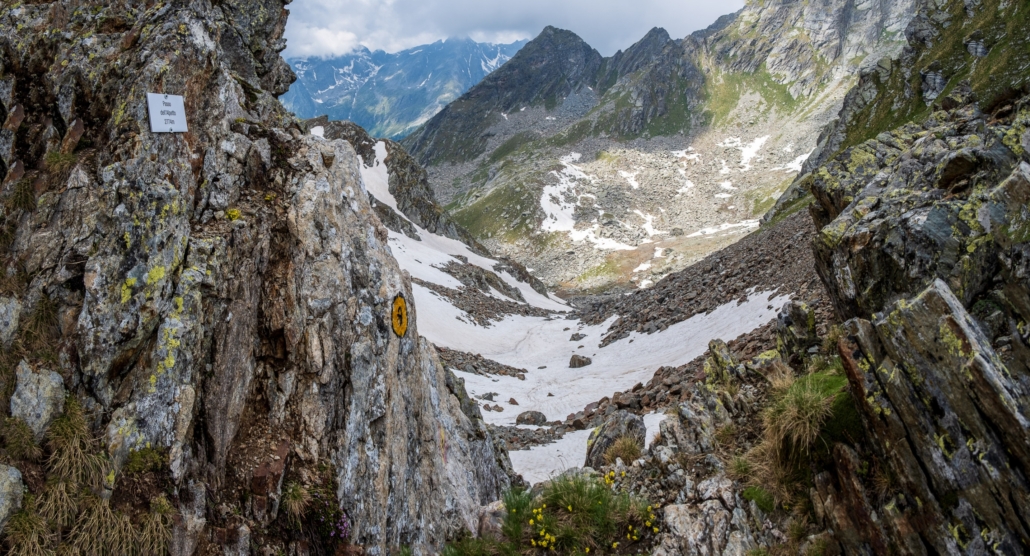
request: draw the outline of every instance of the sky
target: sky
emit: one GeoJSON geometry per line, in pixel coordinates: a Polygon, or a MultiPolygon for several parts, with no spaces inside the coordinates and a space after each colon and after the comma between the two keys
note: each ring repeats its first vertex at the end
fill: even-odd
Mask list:
{"type": "Polygon", "coordinates": [[[736,11],[744,5],[744,0],[391,0],[294,0],[288,7],[291,13],[286,27],[287,49],[283,54],[287,57],[333,56],[348,53],[358,46],[394,52],[452,37],[468,37],[480,42],[506,43],[535,37],[547,24],[573,31],[606,57],[639,41],[652,27],[664,27],[673,38],[681,38],[696,30],[705,28],[721,15],[736,11]]]}

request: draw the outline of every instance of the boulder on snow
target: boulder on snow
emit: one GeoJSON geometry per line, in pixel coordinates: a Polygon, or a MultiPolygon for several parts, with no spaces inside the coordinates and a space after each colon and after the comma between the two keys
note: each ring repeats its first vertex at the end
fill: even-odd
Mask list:
{"type": "Polygon", "coordinates": [[[13,467],[0,464],[0,531],[4,528],[9,518],[21,508],[22,501],[24,494],[24,485],[22,481],[22,476],[19,470],[13,467]]]}
{"type": "Polygon", "coordinates": [[[593,362],[590,358],[576,354],[571,357],[569,366],[572,368],[579,368],[584,367],[589,365],[593,362]]]}
{"type": "Polygon", "coordinates": [[[12,416],[19,418],[26,422],[32,430],[37,441],[42,440],[43,435],[53,420],[62,413],[64,409],[65,391],[62,377],[55,372],[42,369],[38,372],[34,370],[23,360],[17,368],[17,386],[10,402],[10,408],[12,416]]]}
{"type": "Polygon", "coordinates": [[[617,411],[608,417],[604,423],[593,431],[588,439],[587,454],[584,466],[597,469],[605,465],[604,456],[606,451],[621,437],[627,436],[633,438],[643,451],[645,444],[646,428],[643,419],[639,416],[626,411],[617,411]]]}
{"type": "Polygon", "coordinates": [[[581,340],[585,338],[587,336],[584,334],[580,333],[576,333],[571,336],[570,341],[576,342],[581,340]]]}
{"type": "Polygon", "coordinates": [[[546,424],[547,420],[546,415],[538,411],[527,411],[518,415],[516,419],[516,424],[521,425],[533,425],[540,426],[546,424]]]}

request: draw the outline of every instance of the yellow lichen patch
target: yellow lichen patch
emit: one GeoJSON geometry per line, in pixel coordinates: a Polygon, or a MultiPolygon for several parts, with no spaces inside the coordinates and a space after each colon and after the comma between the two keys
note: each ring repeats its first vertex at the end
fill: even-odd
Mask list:
{"type": "Polygon", "coordinates": [[[395,334],[400,337],[404,336],[408,327],[408,312],[405,299],[402,295],[398,295],[394,298],[392,312],[392,323],[395,334]]]}
{"type": "Polygon", "coordinates": [[[972,348],[967,339],[958,337],[954,329],[958,328],[957,324],[950,318],[946,318],[941,323],[939,327],[940,340],[942,343],[952,355],[967,358],[972,354],[972,348]]]}
{"type": "Polygon", "coordinates": [[[166,269],[162,266],[156,266],[149,271],[146,280],[147,285],[151,285],[164,278],[166,274],[166,269]]]}
{"type": "Polygon", "coordinates": [[[127,278],[123,283],[121,289],[121,303],[126,303],[131,299],[132,293],[132,289],[135,285],[137,281],[136,278],[127,278]]]}
{"type": "Polygon", "coordinates": [[[240,219],[241,213],[239,209],[232,208],[225,211],[226,216],[230,221],[234,221],[240,219]]]}

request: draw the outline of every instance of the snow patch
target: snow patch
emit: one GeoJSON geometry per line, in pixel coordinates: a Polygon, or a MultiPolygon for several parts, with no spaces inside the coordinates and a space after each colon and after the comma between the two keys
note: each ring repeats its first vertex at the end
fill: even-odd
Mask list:
{"type": "Polygon", "coordinates": [[[812,152],[801,155],[785,165],[780,167],[773,168],[773,171],[784,171],[787,173],[797,173],[801,171],[804,163],[811,156],[812,152]]]}
{"type": "Polygon", "coordinates": [[[635,178],[640,172],[629,173],[624,171],[619,171],[620,176],[624,178],[634,190],[639,189],[640,185],[635,178]]]}
{"type": "Polygon", "coordinates": [[[725,223],[717,227],[704,228],[685,237],[691,238],[711,235],[736,229],[736,228],[751,229],[757,228],[760,224],[760,220],[747,220],[736,223],[725,223]]]}
{"type": "Polygon", "coordinates": [[[319,137],[324,138],[324,127],[322,126],[315,126],[311,128],[310,133],[311,135],[319,137]]]}
{"type": "Polygon", "coordinates": [[[562,170],[550,172],[559,180],[557,184],[544,187],[540,201],[545,217],[540,228],[546,232],[566,232],[572,241],[577,242],[585,241],[593,245],[595,249],[608,250],[633,250],[633,247],[611,239],[597,236],[601,226],[595,223],[587,229],[577,229],[574,214],[579,202],[580,195],[576,193],[576,188],[579,183],[592,181],[592,177],[587,175],[573,163],[580,160],[582,154],[574,152],[561,158],[562,170]],[[576,203],[568,201],[569,197],[576,198],[576,203]]]}

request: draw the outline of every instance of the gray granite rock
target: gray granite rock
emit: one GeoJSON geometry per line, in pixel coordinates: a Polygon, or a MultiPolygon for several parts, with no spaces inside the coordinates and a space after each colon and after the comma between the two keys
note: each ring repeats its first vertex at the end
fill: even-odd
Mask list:
{"type": "Polygon", "coordinates": [[[18,366],[16,372],[17,379],[16,388],[10,403],[10,409],[12,416],[22,419],[32,430],[37,441],[41,440],[52,421],[63,412],[66,393],[64,387],[62,378],[58,373],[44,369],[35,370],[23,360],[18,366]]]}
{"type": "Polygon", "coordinates": [[[21,304],[17,298],[0,297],[0,347],[8,348],[18,328],[21,308],[21,304]]]}
{"type": "Polygon", "coordinates": [[[5,526],[9,518],[21,508],[24,491],[24,485],[22,480],[22,476],[19,470],[10,466],[0,464],[0,531],[5,526]]]}

